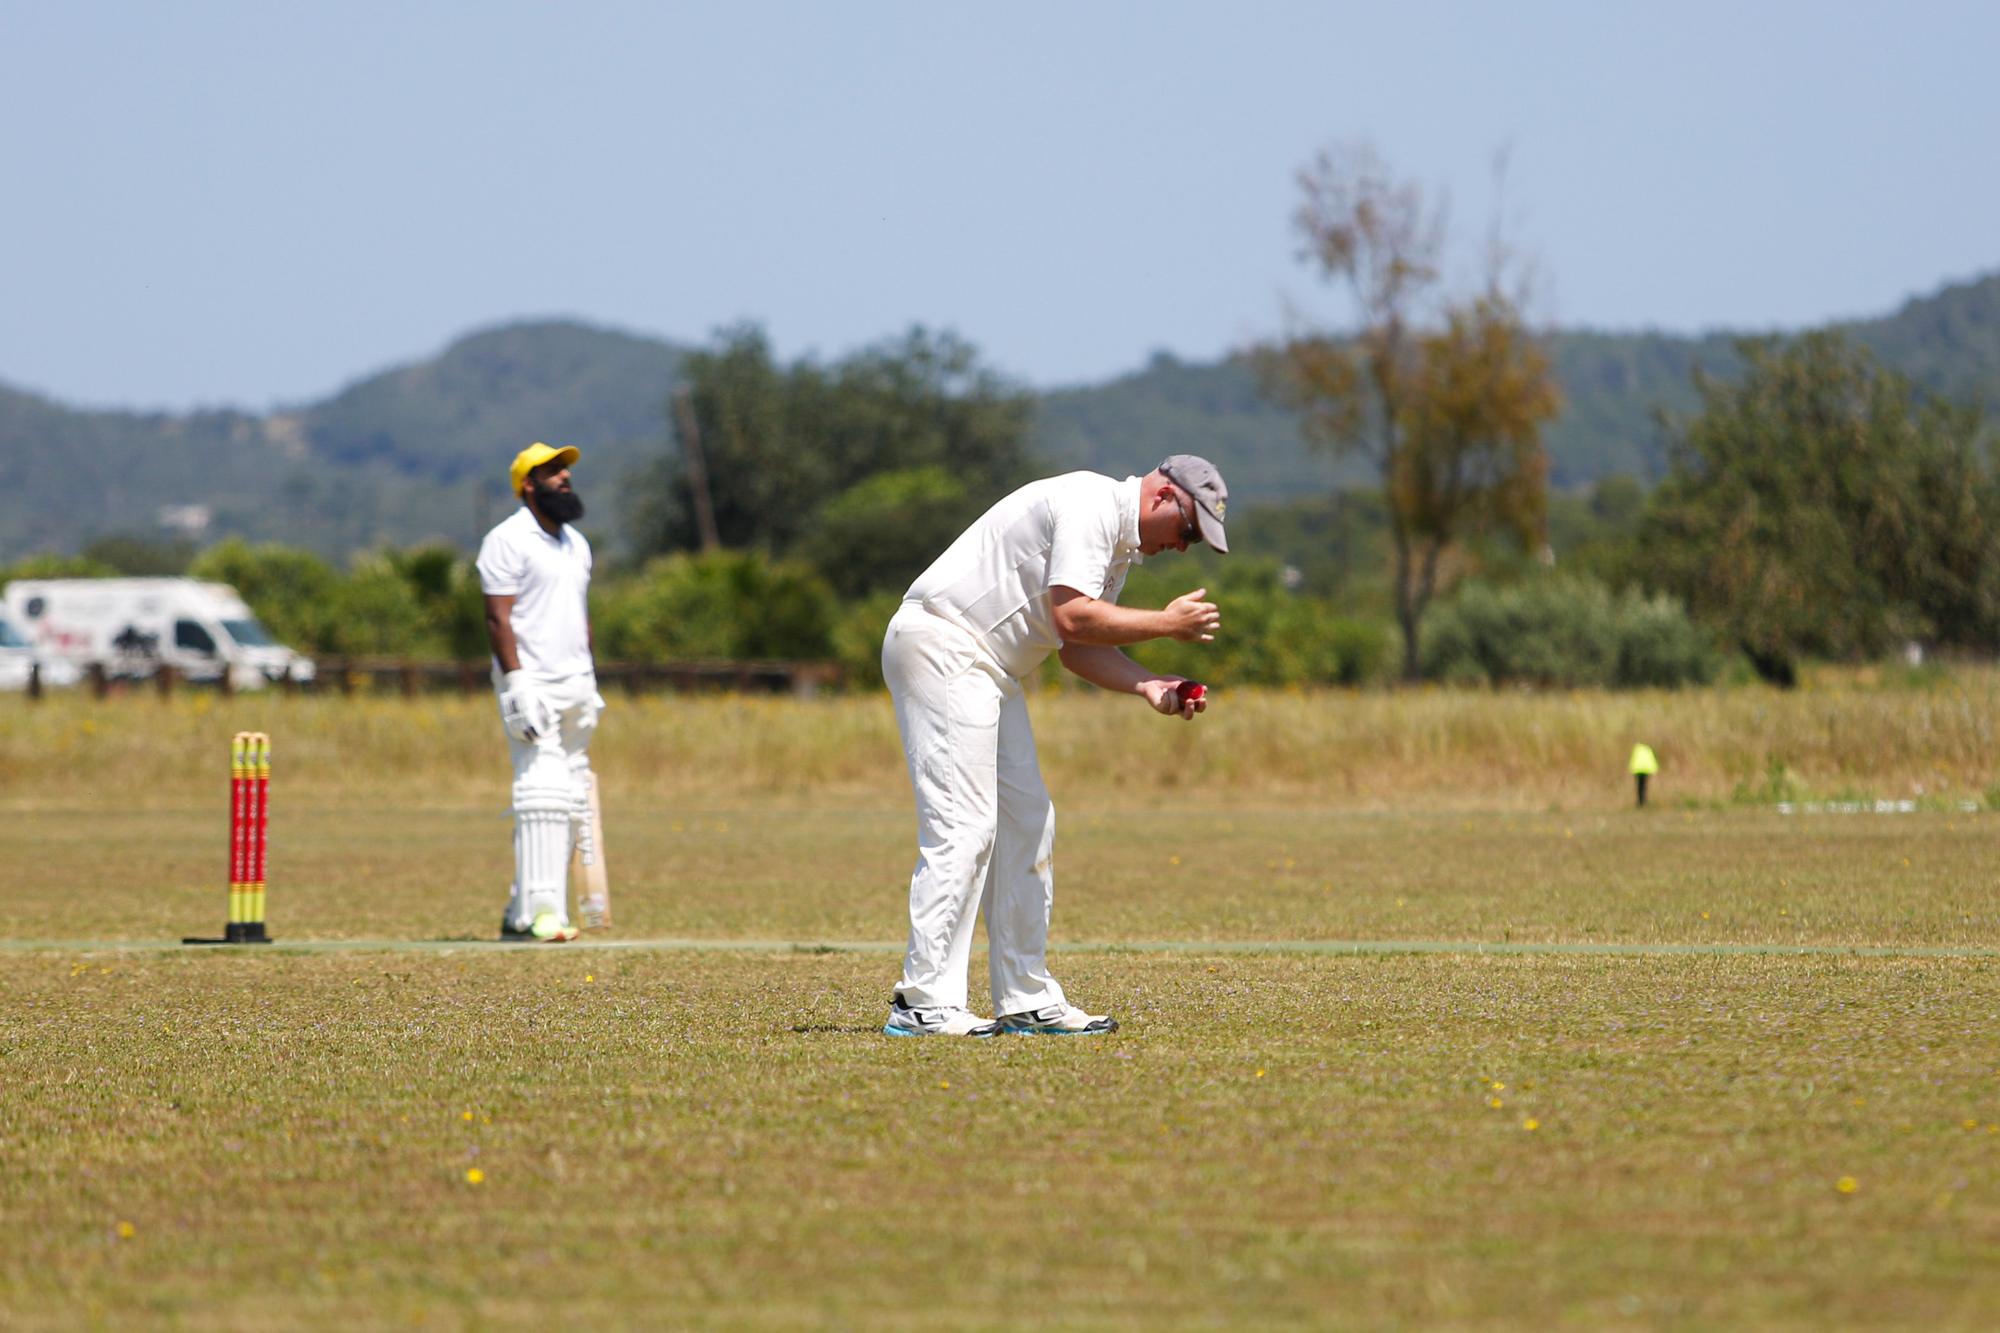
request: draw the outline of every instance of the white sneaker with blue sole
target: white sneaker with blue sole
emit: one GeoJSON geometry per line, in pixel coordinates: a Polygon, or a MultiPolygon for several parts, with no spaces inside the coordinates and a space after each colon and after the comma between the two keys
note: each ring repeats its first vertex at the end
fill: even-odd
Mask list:
{"type": "Polygon", "coordinates": [[[993,1021],[981,1018],[965,1008],[925,1008],[908,1006],[901,994],[894,997],[888,1021],[883,1028],[883,1034],[893,1036],[966,1036],[980,1038],[994,1036],[1000,1030],[993,1021]]]}

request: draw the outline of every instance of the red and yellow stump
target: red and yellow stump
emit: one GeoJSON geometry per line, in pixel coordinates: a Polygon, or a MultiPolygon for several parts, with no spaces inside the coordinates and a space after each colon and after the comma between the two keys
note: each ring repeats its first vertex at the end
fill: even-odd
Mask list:
{"type": "Polygon", "coordinates": [[[267,943],[265,914],[270,772],[270,739],[265,732],[239,732],[231,739],[228,915],[224,938],[185,938],[183,943],[267,943]]]}

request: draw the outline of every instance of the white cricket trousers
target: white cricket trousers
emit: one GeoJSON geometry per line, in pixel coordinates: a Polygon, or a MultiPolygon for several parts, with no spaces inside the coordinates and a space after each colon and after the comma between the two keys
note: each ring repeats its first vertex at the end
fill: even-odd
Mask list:
{"type": "MultiPolygon", "coordinates": [[[[512,798],[516,868],[505,920],[515,929],[526,929],[538,914],[549,911],[568,924],[568,872],[576,824],[588,818],[588,749],[602,706],[593,672],[564,677],[536,676],[533,683],[558,717],[556,733],[530,742],[507,736],[513,773],[512,798]]],[[[492,673],[497,695],[502,679],[497,669],[492,673]]]]}
{"type": "Polygon", "coordinates": [[[908,601],[893,616],[885,638],[882,660],[906,754],[918,819],[918,857],[909,892],[910,934],[899,992],[912,1007],[968,1007],[968,971],[976,918],[985,897],[991,994],[997,1015],[1064,1003],[1064,991],[1047,971],[1046,950],[1053,891],[1054,808],[1041,775],[1022,688],[968,632],[908,601]]]}

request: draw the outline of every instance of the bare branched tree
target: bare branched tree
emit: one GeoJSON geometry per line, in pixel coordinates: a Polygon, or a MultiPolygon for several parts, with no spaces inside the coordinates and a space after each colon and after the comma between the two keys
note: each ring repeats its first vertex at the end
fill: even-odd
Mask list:
{"type": "Polygon", "coordinates": [[[1370,147],[1352,144],[1322,152],[1298,177],[1303,198],[1294,217],[1304,260],[1351,299],[1357,323],[1345,331],[1301,327],[1261,357],[1267,381],[1302,414],[1307,439],[1337,454],[1359,454],[1372,461],[1389,509],[1396,612],[1404,636],[1404,676],[1419,675],[1421,622],[1438,589],[1441,559],[1454,544],[1480,532],[1512,531],[1531,551],[1541,542],[1547,471],[1540,430],[1560,407],[1548,356],[1522,318],[1519,264],[1496,235],[1489,243],[1483,291],[1455,300],[1445,294],[1442,263],[1447,231],[1446,210],[1414,184],[1397,180],[1370,147]]]}

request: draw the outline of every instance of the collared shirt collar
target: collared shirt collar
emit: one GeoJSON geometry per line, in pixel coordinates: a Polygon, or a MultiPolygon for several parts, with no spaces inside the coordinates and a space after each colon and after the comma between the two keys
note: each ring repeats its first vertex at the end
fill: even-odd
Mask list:
{"type": "Polygon", "coordinates": [[[550,534],[530,507],[524,501],[517,512],[517,516],[525,521],[526,526],[533,530],[534,534],[560,547],[567,546],[568,524],[559,524],[556,534],[550,534]]]}

